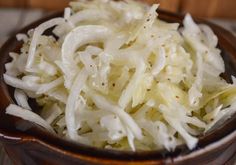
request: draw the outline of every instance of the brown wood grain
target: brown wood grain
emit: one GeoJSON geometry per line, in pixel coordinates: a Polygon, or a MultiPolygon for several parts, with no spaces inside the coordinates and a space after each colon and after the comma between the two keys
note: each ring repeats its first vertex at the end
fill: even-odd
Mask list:
{"type": "Polygon", "coordinates": [[[204,17],[204,16],[208,16],[208,17],[213,15],[216,8],[217,2],[218,0],[187,0],[181,0],[180,11],[183,12],[188,12],[195,16],[204,17]]]}
{"type": "MultiPolygon", "coordinates": [[[[58,10],[62,9],[68,5],[68,2],[71,0],[6,0],[0,0],[0,6],[7,7],[21,7],[25,5],[23,4],[27,4],[27,6],[35,8],[41,8],[49,10],[58,10]]],[[[143,0],[141,1],[145,1],[150,4],[156,3],[160,3],[160,8],[174,12],[176,12],[179,6],[179,1],[181,0],[143,0]]]]}
{"type": "Polygon", "coordinates": [[[224,1],[222,0],[217,0],[217,6],[215,12],[213,16],[216,17],[223,17],[232,18],[236,18],[236,0],[228,0],[224,1]]]}
{"type": "Polygon", "coordinates": [[[27,1],[28,0],[0,0],[0,7],[24,7],[27,1]]]}
{"type": "MultiPolygon", "coordinates": [[[[195,16],[209,18],[213,17],[232,18],[236,18],[236,0],[143,0],[141,1],[145,1],[150,4],[155,3],[160,3],[160,8],[163,9],[174,12],[188,12],[195,16]]],[[[67,6],[70,0],[0,0],[0,7],[22,7],[26,6],[34,8],[42,8],[48,10],[60,10],[67,6]]]]}
{"type": "Polygon", "coordinates": [[[180,11],[183,12],[188,12],[195,16],[202,17],[213,18],[211,17],[228,18],[236,18],[236,1],[234,0],[181,0],[180,7],[180,11]]]}
{"type": "Polygon", "coordinates": [[[29,4],[29,6],[36,8],[42,8],[48,10],[60,10],[66,7],[67,5],[68,7],[69,0],[28,0],[29,4]]]}

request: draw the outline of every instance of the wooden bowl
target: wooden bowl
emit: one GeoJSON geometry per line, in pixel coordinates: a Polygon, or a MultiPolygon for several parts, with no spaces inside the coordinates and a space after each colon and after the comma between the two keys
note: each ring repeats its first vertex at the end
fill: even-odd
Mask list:
{"type": "MultiPolygon", "coordinates": [[[[14,36],[6,42],[0,51],[0,74],[1,78],[0,83],[0,140],[9,156],[15,164],[34,165],[38,164],[42,165],[51,164],[49,165],[80,164],[126,164],[130,165],[165,164],[189,164],[193,165],[214,164],[219,164],[232,163],[236,157],[236,115],[233,116],[218,128],[204,136],[200,138],[198,145],[195,149],[191,151],[184,145],[177,147],[174,153],[170,153],[164,150],[131,152],[125,151],[115,151],[96,148],[61,139],[60,137],[51,134],[34,124],[24,120],[11,116],[5,114],[5,109],[10,103],[14,102],[12,98],[13,89],[4,83],[3,74],[5,72],[4,65],[9,59],[9,52],[15,51],[18,52],[22,44],[21,42],[18,42],[14,36]]],[[[222,55],[226,64],[226,75],[235,75],[236,71],[236,39],[227,31],[213,24],[203,20],[195,19],[199,23],[203,23],[208,24],[219,38],[219,47],[222,51],[222,55]]],[[[177,22],[181,23],[183,19],[183,15],[179,15],[163,11],[159,11],[159,18],[168,22],[177,22]]],[[[62,16],[62,12],[44,19],[42,19],[21,30],[20,33],[25,33],[30,29],[51,18],[58,16],[62,16]]],[[[52,32],[48,31],[48,35],[52,32]]]]}

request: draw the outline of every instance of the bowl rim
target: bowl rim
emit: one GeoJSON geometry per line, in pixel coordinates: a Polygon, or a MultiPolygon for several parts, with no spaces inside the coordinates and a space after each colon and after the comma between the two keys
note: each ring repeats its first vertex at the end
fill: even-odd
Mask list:
{"type": "MultiPolygon", "coordinates": [[[[165,150],[141,151],[136,152],[128,151],[117,151],[97,148],[65,140],[57,136],[52,135],[35,124],[23,120],[15,117],[11,116],[5,114],[5,109],[9,103],[14,103],[9,94],[8,88],[3,79],[4,65],[8,58],[8,52],[13,48],[8,46],[13,43],[13,45],[19,43],[16,39],[14,34],[1,48],[0,51],[0,71],[1,75],[0,84],[0,91],[3,96],[0,106],[1,106],[0,119],[7,118],[0,122],[0,140],[4,143],[21,143],[25,142],[32,141],[36,142],[52,150],[60,153],[65,154],[71,157],[87,159],[95,158],[101,158],[117,160],[124,160],[143,161],[147,162],[148,161],[161,160],[165,159],[165,161],[173,160],[178,161],[185,159],[189,159],[193,156],[203,154],[208,151],[213,149],[220,145],[228,143],[231,141],[236,140],[236,127],[231,126],[229,125],[236,122],[236,115],[233,115],[233,117],[224,123],[225,128],[227,126],[230,128],[225,130],[222,127],[213,132],[219,131],[217,132],[223,131],[223,133],[214,138],[212,134],[210,134],[199,140],[199,146],[193,150],[189,151],[185,145],[178,146],[175,152],[170,153],[165,150]],[[22,131],[12,127],[10,131],[5,128],[7,127],[1,126],[6,122],[14,121],[27,123],[30,127],[27,131],[22,131]],[[209,139],[211,140],[209,143],[209,139]]],[[[233,61],[236,63],[236,46],[231,43],[236,43],[236,39],[231,33],[224,29],[214,24],[204,20],[205,19],[193,18],[198,23],[203,23],[208,25],[212,28],[214,32],[220,35],[221,40],[227,44],[228,44],[228,50],[233,61]],[[219,34],[223,31],[224,35],[219,34]]],[[[170,22],[171,19],[176,22],[180,22],[183,19],[184,15],[180,14],[176,14],[168,12],[162,10],[158,10],[159,17],[163,20],[170,22]]],[[[62,12],[46,17],[35,22],[27,26],[18,32],[16,33],[21,33],[26,32],[30,29],[37,26],[41,22],[43,22],[49,19],[62,15],[62,12]]]]}

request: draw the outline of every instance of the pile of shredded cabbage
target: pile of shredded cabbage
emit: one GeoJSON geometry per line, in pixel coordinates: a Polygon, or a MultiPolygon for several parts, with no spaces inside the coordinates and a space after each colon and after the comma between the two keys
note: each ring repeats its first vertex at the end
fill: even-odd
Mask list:
{"type": "Polygon", "coordinates": [[[14,94],[17,105],[10,104],[5,113],[31,121],[62,137],[84,144],[103,148],[123,150],[151,150],[164,148],[172,152],[179,144],[186,144],[189,149],[193,149],[199,141],[197,137],[202,135],[227,119],[236,111],[236,80],[232,77],[234,84],[229,84],[218,75],[225,72],[224,62],[217,47],[217,38],[211,29],[205,25],[197,25],[188,13],[183,22],[184,26],[180,28],[178,23],[167,23],[157,18],[157,4],[150,6],[134,1],[129,0],[123,1],[94,0],[70,2],[71,8],[65,8],[64,17],[55,18],[43,23],[26,34],[18,34],[16,38],[24,43],[19,53],[9,53],[13,60],[5,65],[6,71],[4,78],[5,82],[16,89],[14,94]],[[42,108],[41,114],[34,113],[28,103],[28,98],[34,98],[42,108]],[[45,35],[44,31],[53,28],[53,35],[45,35]]]}

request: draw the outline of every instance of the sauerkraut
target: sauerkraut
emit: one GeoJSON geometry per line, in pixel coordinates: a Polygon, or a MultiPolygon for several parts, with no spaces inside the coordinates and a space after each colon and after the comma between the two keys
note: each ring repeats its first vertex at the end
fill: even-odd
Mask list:
{"type": "Polygon", "coordinates": [[[149,6],[140,2],[129,0],[122,1],[100,0],[91,1],[75,1],[70,3],[70,7],[65,9],[64,17],[55,18],[43,23],[26,34],[20,34],[16,37],[24,42],[19,53],[9,53],[13,60],[5,65],[6,71],[4,78],[5,82],[16,89],[14,94],[17,106],[12,104],[6,109],[6,113],[31,121],[64,138],[88,145],[103,148],[123,150],[153,150],[164,148],[172,152],[179,144],[185,144],[192,150],[198,142],[198,137],[211,130],[219,121],[223,121],[233,115],[236,110],[236,94],[235,77],[232,84],[228,83],[219,76],[225,71],[224,62],[217,47],[217,37],[207,25],[197,25],[188,13],[185,17],[181,28],[178,23],[168,23],[158,19],[157,4],[149,6]],[[34,98],[42,109],[39,114],[35,114],[28,103],[28,98],[34,98]],[[45,35],[44,31],[53,28],[53,35],[45,35]]]}

